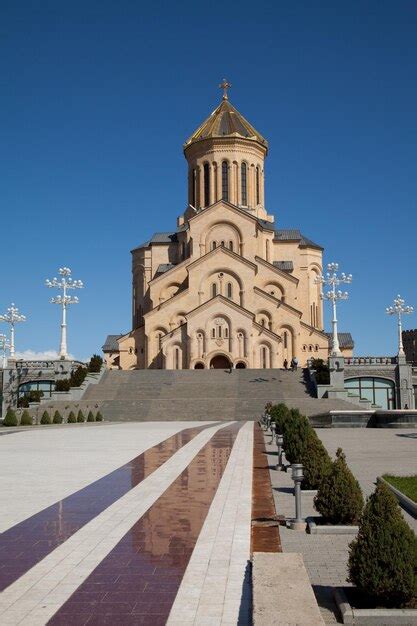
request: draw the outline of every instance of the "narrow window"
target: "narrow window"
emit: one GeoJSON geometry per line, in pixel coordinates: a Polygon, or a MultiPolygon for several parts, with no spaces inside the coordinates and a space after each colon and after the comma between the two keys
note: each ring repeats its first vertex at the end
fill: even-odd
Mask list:
{"type": "Polygon", "coordinates": [[[210,202],[210,167],[208,163],[204,163],[204,205],[205,207],[209,206],[210,202]]]}
{"type": "Polygon", "coordinates": [[[241,166],[241,201],[243,206],[247,206],[247,168],[246,163],[242,163],[241,166]]]}
{"type": "Polygon", "coordinates": [[[212,333],[212,338],[215,339],[216,337],[216,332],[215,328],[212,328],[212,332],[211,335],[212,333]]]}
{"type": "Polygon", "coordinates": [[[218,328],[218,338],[221,338],[222,336],[222,329],[221,325],[218,325],[217,330],[218,328]]]}
{"type": "Polygon", "coordinates": [[[196,207],[196,170],[192,168],[191,175],[191,202],[192,206],[196,207]]]}
{"type": "Polygon", "coordinates": [[[214,283],[212,285],[212,296],[213,298],[216,297],[217,293],[217,285],[218,284],[214,283]]]}
{"type": "Polygon", "coordinates": [[[227,338],[228,338],[228,329],[227,325],[224,329],[224,337],[227,338]]]}
{"type": "Polygon", "coordinates": [[[222,199],[228,201],[229,199],[229,189],[228,168],[228,164],[225,160],[222,163],[222,199]]]}
{"type": "Polygon", "coordinates": [[[234,248],[233,244],[233,241],[229,241],[229,248],[232,252],[234,248]]]}
{"type": "Polygon", "coordinates": [[[284,347],[286,350],[288,346],[287,333],[288,332],[284,332],[283,336],[284,342],[284,347]]]}
{"type": "Polygon", "coordinates": [[[175,369],[180,369],[180,352],[179,348],[175,348],[175,369]]]}
{"type": "Polygon", "coordinates": [[[221,241],[221,247],[225,247],[225,242],[223,241],[221,241]]]}
{"type": "Polygon", "coordinates": [[[258,205],[260,201],[260,185],[259,166],[257,166],[256,169],[256,204],[258,205]]]}
{"type": "Polygon", "coordinates": [[[216,245],[216,241],[213,241],[212,244],[212,250],[216,249],[217,243],[216,245]]]}
{"type": "Polygon", "coordinates": [[[227,297],[231,299],[232,299],[233,295],[233,291],[232,284],[230,283],[228,283],[227,288],[227,297]]]}

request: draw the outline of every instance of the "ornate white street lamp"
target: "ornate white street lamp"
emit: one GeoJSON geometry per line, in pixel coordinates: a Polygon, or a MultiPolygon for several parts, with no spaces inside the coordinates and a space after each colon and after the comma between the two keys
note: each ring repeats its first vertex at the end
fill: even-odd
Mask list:
{"type": "Polygon", "coordinates": [[[14,360],[15,352],[15,345],[14,341],[15,333],[15,324],[17,323],[26,321],[26,316],[20,314],[18,309],[13,302],[4,315],[0,315],[0,320],[10,324],[10,344],[9,348],[10,352],[10,358],[14,360]]]}
{"type": "Polygon", "coordinates": [[[61,338],[59,355],[61,359],[65,359],[68,357],[67,346],[67,334],[66,311],[68,306],[72,304],[76,304],[80,301],[77,296],[69,296],[66,291],[73,289],[79,289],[84,287],[82,280],[73,280],[71,277],[71,269],[67,267],[63,267],[59,269],[59,273],[62,278],[59,280],[55,277],[51,280],[47,279],[45,283],[47,287],[61,289],[64,294],[51,298],[50,302],[63,306],[62,307],[61,338]]]}
{"type": "Polygon", "coordinates": [[[394,305],[386,308],[386,313],[390,315],[397,315],[398,319],[398,356],[404,356],[404,352],[402,338],[402,315],[407,314],[413,313],[414,309],[412,306],[405,306],[405,301],[399,294],[394,300],[394,305]]]}
{"type": "Polygon", "coordinates": [[[327,285],[332,289],[325,293],[321,292],[321,298],[328,300],[332,303],[332,310],[333,314],[332,321],[332,347],[331,356],[339,356],[341,355],[338,337],[336,307],[336,303],[340,300],[348,300],[348,292],[343,292],[337,288],[340,284],[345,283],[350,284],[352,281],[352,274],[347,275],[344,273],[338,274],[339,267],[338,263],[328,263],[326,276],[321,275],[316,277],[315,282],[316,284],[327,285]]]}
{"type": "Polygon", "coordinates": [[[4,370],[7,366],[7,351],[10,347],[10,343],[5,334],[0,334],[0,349],[2,353],[2,366],[4,370]]]}

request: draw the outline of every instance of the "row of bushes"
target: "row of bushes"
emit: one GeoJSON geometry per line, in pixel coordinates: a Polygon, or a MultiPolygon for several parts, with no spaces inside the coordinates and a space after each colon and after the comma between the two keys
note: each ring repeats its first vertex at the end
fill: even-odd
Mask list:
{"type": "MultiPolygon", "coordinates": [[[[19,421],[14,409],[9,409],[3,421],[3,426],[28,426],[33,424],[33,419],[27,410],[24,410],[19,421]]],[[[80,409],[76,415],[72,410],[69,414],[67,419],[67,423],[98,422],[103,421],[103,417],[99,410],[95,415],[90,410],[86,418],[80,409]]],[[[52,417],[48,411],[44,411],[40,420],[39,423],[43,425],[52,424],[60,424],[64,423],[64,419],[59,411],[57,409],[52,417]]]]}
{"type": "Polygon", "coordinates": [[[364,500],[360,486],[347,465],[345,456],[341,448],[337,449],[336,457],[333,462],[327,451],[307,417],[301,415],[298,409],[290,409],[284,404],[278,404],[270,409],[271,417],[275,421],[277,431],[283,435],[285,455],[287,460],[290,464],[301,463],[304,469],[303,489],[318,489],[314,502],[316,509],[326,521],[332,524],[356,524],[363,510],[364,500]]]}
{"type": "Polygon", "coordinates": [[[350,544],[348,565],[349,579],[359,590],[373,597],[380,605],[393,607],[412,606],[417,602],[417,537],[404,519],[397,501],[385,484],[378,484],[375,491],[368,499],[365,507],[362,493],[358,482],[350,471],[341,447],[336,454],[336,459],[332,462],[326,450],[306,417],[300,415],[298,410],[291,410],[281,403],[269,409],[272,418],[276,423],[277,431],[283,435],[285,455],[290,463],[303,463],[306,487],[319,489],[314,500],[315,507],[325,520],[331,523],[342,524],[359,523],[359,531],[355,540],[350,544]]]}

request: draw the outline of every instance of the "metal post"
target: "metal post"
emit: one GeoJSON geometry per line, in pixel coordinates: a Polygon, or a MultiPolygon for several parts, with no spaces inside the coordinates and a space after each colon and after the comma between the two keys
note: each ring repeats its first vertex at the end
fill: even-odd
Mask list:
{"type": "Polygon", "coordinates": [[[339,269],[338,263],[329,263],[327,267],[328,272],[327,272],[326,276],[320,275],[316,277],[315,284],[326,285],[330,287],[330,290],[326,293],[321,292],[321,298],[328,300],[332,303],[332,343],[331,356],[341,356],[340,347],[338,338],[336,305],[338,301],[348,299],[348,293],[335,288],[344,283],[350,284],[352,281],[352,275],[343,273],[339,277],[338,273],[339,269]]]}
{"type": "Polygon", "coordinates": [[[394,300],[394,305],[387,308],[386,309],[387,314],[392,315],[397,315],[398,321],[398,357],[404,357],[404,353],[402,337],[402,315],[407,314],[413,313],[414,310],[412,306],[406,306],[405,301],[399,294],[394,300]]]}
{"type": "Polygon", "coordinates": [[[51,303],[59,304],[62,308],[61,337],[59,355],[62,360],[68,358],[67,341],[67,322],[66,317],[67,307],[72,304],[76,304],[79,302],[78,297],[74,296],[72,297],[67,294],[67,290],[84,288],[81,280],[73,280],[71,277],[71,269],[67,267],[63,267],[58,270],[61,277],[59,281],[55,276],[52,281],[48,279],[46,281],[46,286],[50,288],[56,288],[63,291],[63,295],[59,295],[51,299],[51,303]]]}
{"type": "Polygon", "coordinates": [[[306,524],[302,517],[301,502],[301,484],[304,477],[303,474],[303,468],[302,464],[292,464],[292,478],[294,482],[295,508],[295,519],[291,521],[289,525],[292,529],[300,531],[304,531],[306,527],[306,524]]]}
{"type": "Polygon", "coordinates": [[[283,443],[283,435],[279,433],[276,433],[276,442],[278,450],[278,459],[276,469],[278,470],[282,470],[282,463],[283,443]]]}

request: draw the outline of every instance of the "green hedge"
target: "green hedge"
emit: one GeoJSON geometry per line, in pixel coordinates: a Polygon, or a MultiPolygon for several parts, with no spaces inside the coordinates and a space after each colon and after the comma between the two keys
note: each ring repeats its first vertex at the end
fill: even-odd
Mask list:
{"type": "Polygon", "coordinates": [[[350,552],[348,564],[349,574],[349,581],[353,583],[362,591],[375,597],[378,602],[385,606],[400,607],[409,603],[415,603],[417,599],[417,537],[405,521],[395,498],[386,485],[379,483],[375,491],[368,500],[362,517],[360,521],[358,537],[350,544],[350,552]]]}
{"type": "Polygon", "coordinates": [[[18,426],[18,422],[16,414],[14,410],[10,408],[9,408],[6,413],[5,417],[3,421],[3,426],[10,427],[18,426]]]}
{"type": "Polygon", "coordinates": [[[49,414],[48,411],[44,411],[41,418],[40,423],[42,425],[47,425],[51,424],[51,419],[49,414]]]}
{"type": "Polygon", "coordinates": [[[33,424],[33,421],[31,416],[27,410],[24,410],[21,417],[20,424],[22,426],[28,426],[33,424]]]}

